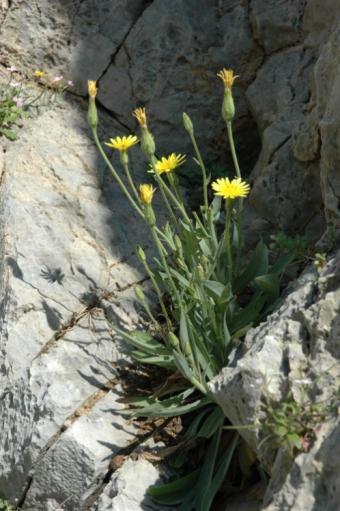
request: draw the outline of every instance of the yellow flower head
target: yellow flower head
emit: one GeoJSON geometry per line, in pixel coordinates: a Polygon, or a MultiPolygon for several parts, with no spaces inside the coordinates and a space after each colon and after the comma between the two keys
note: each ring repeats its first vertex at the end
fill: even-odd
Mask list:
{"type": "Polygon", "coordinates": [[[172,171],[176,168],[184,163],[186,159],[185,155],[177,154],[173,153],[167,157],[163,157],[155,163],[155,169],[158,174],[167,173],[172,171]]]}
{"type": "Polygon", "coordinates": [[[95,99],[97,94],[98,88],[97,90],[96,81],[90,80],[88,80],[88,93],[91,99],[95,99]]]}
{"type": "Polygon", "coordinates": [[[243,181],[239,178],[235,178],[231,181],[227,178],[220,178],[211,184],[214,191],[215,195],[221,196],[225,199],[234,199],[238,197],[246,197],[249,193],[250,189],[250,185],[243,181]]]}
{"type": "Polygon", "coordinates": [[[234,73],[232,69],[228,69],[224,68],[216,75],[220,78],[221,78],[226,89],[231,90],[235,79],[239,77],[239,75],[234,75],[234,73]]]}
{"type": "Polygon", "coordinates": [[[141,202],[147,205],[147,204],[151,204],[153,197],[154,194],[156,190],[151,184],[141,184],[139,187],[139,193],[141,202]]]}
{"type": "Polygon", "coordinates": [[[36,70],[34,73],[35,77],[40,78],[41,78],[45,76],[45,72],[41,70],[36,70]]]}
{"type": "Polygon", "coordinates": [[[133,146],[138,143],[138,139],[137,136],[131,135],[127,136],[119,137],[113,138],[115,139],[110,138],[110,142],[105,142],[106,145],[121,152],[125,152],[133,146]]]}
{"type": "Polygon", "coordinates": [[[144,108],[138,108],[133,111],[133,115],[137,120],[141,128],[147,128],[147,124],[146,109],[144,108]]]}

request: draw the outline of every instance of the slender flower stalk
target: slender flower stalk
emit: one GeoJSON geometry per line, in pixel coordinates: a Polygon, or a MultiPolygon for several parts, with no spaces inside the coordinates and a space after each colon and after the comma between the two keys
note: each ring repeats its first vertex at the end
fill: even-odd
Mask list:
{"type": "Polygon", "coordinates": [[[227,259],[228,281],[232,285],[233,267],[232,249],[231,244],[231,227],[232,205],[232,199],[228,198],[226,201],[225,207],[226,213],[225,231],[226,251],[227,259]]]}
{"type": "Polygon", "coordinates": [[[144,215],[142,210],[136,203],[123,182],[115,169],[106,154],[100,142],[98,137],[97,130],[94,128],[92,131],[95,143],[103,159],[113,175],[118,184],[126,196],[136,212],[144,219],[144,215]]]}
{"type": "Polygon", "coordinates": [[[235,147],[233,133],[231,120],[227,122],[227,127],[228,139],[232,156],[233,161],[237,177],[241,178],[241,173],[240,169],[237,155],[235,147]]]}

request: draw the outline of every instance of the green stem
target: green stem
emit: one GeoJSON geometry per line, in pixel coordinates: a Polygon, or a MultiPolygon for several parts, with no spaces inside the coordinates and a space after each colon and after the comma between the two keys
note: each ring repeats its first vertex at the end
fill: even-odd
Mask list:
{"type": "Polygon", "coordinates": [[[122,160],[122,164],[126,175],[130,186],[137,201],[139,201],[139,197],[138,192],[133,181],[129,168],[128,162],[122,160]]]}
{"type": "Polygon", "coordinates": [[[228,199],[226,201],[226,215],[225,234],[226,246],[227,258],[228,276],[228,280],[231,285],[232,282],[232,274],[233,270],[232,261],[231,236],[230,228],[231,228],[232,201],[232,200],[228,199]]]}
{"type": "Polygon", "coordinates": [[[136,203],[123,182],[114,168],[107,156],[100,142],[98,137],[97,130],[93,127],[92,131],[95,143],[103,159],[113,175],[118,184],[130,202],[134,209],[138,214],[140,216],[144,219],[144,214],[140,207],[136,203]]]}
{"type": "Polygon", "coordinates": [[[206,168],[197,144],[195,136],[193,132],[190,132],[190,136],[196,155],[200,165],[202,171],[203,187],[204,205],[206,213],[208,210],[208,182],[206,168]]]}
{"type": "Polygon", "coordinates": [[[236,172],[237,177],[241,179],[241,173],[239,165],[233,137],[232,125],[231,121],[227,121],[227,126],[228,138],[230,147],[233,161],[236,172]]]}

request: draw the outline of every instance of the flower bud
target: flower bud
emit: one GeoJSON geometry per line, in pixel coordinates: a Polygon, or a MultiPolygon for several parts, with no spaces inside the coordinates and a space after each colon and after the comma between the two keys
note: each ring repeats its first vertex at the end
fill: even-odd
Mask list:
{"type": "Polygon", "coordinates": [[[233,98],[232,91],[231,89],[226,88],[224,92],[224,96],[222,106],[222,116],[225,121],[226,122],[230,122],[233,120],[235,113],[235,107],[233,98]]]}
{"type": "Polygon", "coordinates": [[[144,293],[140,287],[138,285],[135,289],[135,294],[138,300],[140,300],[140,302],[144,302],[145,301],[145,297],[144,293]]]}
{"type": "Polygon", "coordinates": [[[147,261],[146,260],[146,256],[144,251],[140,245],[137,245],[136,250],[137,255],[139,259],[143,262],[147,261]]]}
{"type": "Polygon", "coordinates": [[[193,124],[189,115],[184,112],[183,113],[183,123],[185,128],[188,133],[192,135],[194,133],[194,129],[193,124]]]}
{"type": "Polygon", "coordinates": [[[180,348],[180,342],[177,336],[172,332],[168,332],[168,335],[169,341],[171,345],[174,349],[179,350],[180,348]]]}
{"type": "Polygon", "coordinates": [[[96,129],[98,125],[98,116],[95,101],[96,100],[91,97],[89,98],[88,113],[87,117],[89,126],[93,129],[96,129]]]}
{"type": "Polygon", "coordinates": [[[148,160],[151,160],[155,153],[156,149],[154,138],[150,132],[149,131],[147,127],[142,127],[141,130],[141,149],[143,153],[144,153],[148,160]]]}
{"type": "Polygon", "coordinates": [[[139,187],[139,196],[142,203],[146,205],[151,204],[153,197],[154,194],[156,190],[151,184],[141,184],[139,187]]]}
{"type": "Polygon", "coordinates": [[[146,204],[144,210],[145,217],[149,225],[152,227],[156,224],[156,218],[151,204],[146,204]]]}

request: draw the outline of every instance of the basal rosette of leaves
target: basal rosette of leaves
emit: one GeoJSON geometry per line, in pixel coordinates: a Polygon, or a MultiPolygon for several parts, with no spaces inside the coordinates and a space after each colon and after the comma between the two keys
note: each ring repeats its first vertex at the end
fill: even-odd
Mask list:
{"type": "MultiPolygon", "coordinates": [[[[218,74],[225,87],[221,113],[226,124],[227,137],[234,164],[233,178],[221,177],[212,183],[196,141],[193,123],[187,114],[183,113],[183,123],[192,143],[197,170],[201,173],[203,193],[200,211],[189,211],[181,195],[176,169],[186,163],[187,156],[173,152],[158,157],[154,137],[149,129],[146,108],[137,108],[133,114],[139,124],[141,136],[132,135],[112,138],[106,145],[119,152],[124,175],[124,179],[111,163],[97,135],[98,115],[96,104],[97,87],[95,81],[89,81],[89,99],[88,120],[95,142],[102,157],[133,208],[149,228],[158,254],[156,260],[149,262],[142,248],[137,246],[137,254],[142,263],[158,297],[160,312],[157,316],[150,309],[141,289],[136,289],[136,295],[150,319],[150,330],[125,331],[112,324],[113,331],[132,346],[131,356],[138,362],[159,366],[183,377],[173,387],[165,386],[163,393],[143,398],[129,399],[130,407],[125,413],[132,416],[149,417],[156,416],[169,417],[195,413],[194,419],[181,440],[175,463],[177,469],[184,464],[186,448],[198,439],[206,439],[206,450],[201,465],[191,473],[168,484],[150,489],[149,493],[162,504],[179,506],[181,510],[208,511],[226,475],[236,450],[246,452],[237,432],[224,431],[225,416],[210,395],[207,383],[227,365],[230,352],[250,328],[265,318],[275,307],[279,298],[281,276],[294,257],[293,253],[286,253],[270,263],[268,247],[260,240],[246,265],[242,265],[244,243],[241,226],[243,201],[247,199],[251,187],[242,179],[234,143],[232,124],[235,111],[232,89],[236,77],[231,70],[224,69],[218,74]],[[144,179],[153,183],[135,183],[129,167],[129,152],[139,143],[149,165],[144,179]],[[155,192],[161,196],[168,220],[161,225],[152,205],[155,192]],[[222,439],[227,434],[227,446],[222,439]],[[224,219],[224,228],[219,227],[224,219]]],[[[253,458],[248,453],[244,458],[253,458]]]]}

